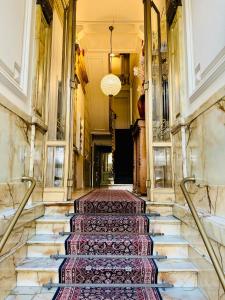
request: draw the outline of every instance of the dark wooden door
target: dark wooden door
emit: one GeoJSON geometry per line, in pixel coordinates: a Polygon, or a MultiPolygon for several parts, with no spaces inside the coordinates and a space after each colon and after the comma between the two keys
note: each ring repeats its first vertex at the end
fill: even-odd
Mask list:
{"type": "Polygon", "coordinates": [[[114,176],[115,176],[114,180],[115,184],[132,184],[133,182],[133,141],[130,129],[116,129],[115,134],[115,139],[116,149],[114,155],[114,176]]]}

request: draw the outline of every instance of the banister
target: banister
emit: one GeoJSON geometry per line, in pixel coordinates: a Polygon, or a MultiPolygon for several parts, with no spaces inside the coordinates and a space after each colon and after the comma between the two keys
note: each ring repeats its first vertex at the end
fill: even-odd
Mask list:
{"type": "Polygon", "coordinates": [[[182,180],[182,181],[180,185],[181,188],[189,207],[191,212],[199,231],[211,260],[219,279],[224,290],[225,292],[225,277],[224,272],[219,262],[212,245],[209,239],[195,207],[190,197],[186,187],[185,184],[189,182],[195,183],[196,179],[193,177],[187,177],[182,180]]]}
{"type": "Polygon", "coordinates": [[[9,224],[7,229],[4,234],[0,242],[0,253],[1,253],[12,231],[20,216],[30,197],[36,185],[36,182],[34,178],[30,177],[22,177],[21,180],[23,182],[31,182],[31,185],[25,194],[15,214],[9,224]]]}

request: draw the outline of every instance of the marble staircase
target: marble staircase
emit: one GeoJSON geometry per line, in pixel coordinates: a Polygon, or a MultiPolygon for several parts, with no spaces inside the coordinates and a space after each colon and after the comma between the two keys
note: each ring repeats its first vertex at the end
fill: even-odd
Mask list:
{"type": "MultiPolygon", "coordinates": [[[[36,220],[36,234],[27,243],[27,258],[22,261],[16,268],[17,274],[17,286],[5,300],[36,300],[40,299],[44,300],[51,299],[55,293],[55,289],[48,290],[42,286],[51,280],[54,284],[59,282],[58,269],[62,262],[62,259],[54,260],[50,256],[56,254],[65,254],[65,248],[64,243],[68,235],[59,233],[70,231],[69,223],[70,217],[64,214],[73,212],[73,203],[67,203],[46,203],[44,216],[36,220]]],[[[148,207],[148,212],[158,212],[161,216],[149,216],[151,232],[154,243],[154,254],[165,255],[167,259],[155,261],[158,267],[158,283],[166,282],[173,284],[175,287],[160,290],[163,299],[184,299],[182,300],[190,299],[201,300],[206,299],[198,287],[198,274],[199,270],[190,261],[188,256],[190,245],[181,236],[180,221],[172,215],[172,203],[156,203],[148,207]]]]}

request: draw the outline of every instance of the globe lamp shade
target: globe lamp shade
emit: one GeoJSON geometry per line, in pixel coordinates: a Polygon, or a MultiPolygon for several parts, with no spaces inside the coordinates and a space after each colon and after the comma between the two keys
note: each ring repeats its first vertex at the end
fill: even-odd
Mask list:
{"type": "Polygon", "coordinates": [[[115,96],[120,92],[121,88],[121,82],[118,76],[117,76],[113,74],[109,74],[105,76],[104,76],[102,80],[101,81],[101,88],[103,93],[107,96],[115,96]]]}

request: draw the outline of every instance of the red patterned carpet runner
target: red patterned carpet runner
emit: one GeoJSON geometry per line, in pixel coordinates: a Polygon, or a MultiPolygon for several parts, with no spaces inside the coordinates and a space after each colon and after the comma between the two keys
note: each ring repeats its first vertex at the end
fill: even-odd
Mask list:
{"type": "Polygon", "coordinates": [[[153,242],[148,234],[149,230],[149,225],[148,218],[144,215],[145,209],[145,202],[127,191],[119,190],[101,190],[96,190],[81,198],[75,201],[75,210],[76,214],[71,219],[70,225],[72,234],[68,237],[65,243],[66,254],[78,255],[74,258],[66,258],[59,269],[59,279],[60,283],[73,284],[87,284],[90,286],[82,288],[77,287],[59,288],[54,296],[53,300],[162,300],[161,296],[157,288],[127,287],[127,285],[134,284],[146,284],[157,283],[157,268],[154,260],[147,257],[153,253],[153,242]],[[115,284],[124,285],[124,287],[108,287],[107,285],[115,284]],[[104,287],[92,287],[96,284],[104,284],[104,287]],[[119,257],[113,257],[113,255],[119,255],[119,257]],[[96,256],[98,255],[104,255],[104,257],[96,256]]]}
{"type": "Polygon", "coordinates": [[[153,244],[151,239],[148,235],[118,234],[104,234],[94,235],[89,234],[85,235],[79,234],[73,234],[75,235],[70,235],[66,241],[66,254],[85,255],[91,254],[94,255],[104,255],[108,254],[123,255],[138,255],[142,256],[151,255],[153,251],[153,244]]]}
{"type": "Polygon", "coordinates": [[[131,214],[140,214],[145,212],[145,202],[136,197],[128,191],[114,190],[104,190],[98,189],[100,190],[95,190],[89,194],[77,200],[74,205],[75,207],[75,212],[82,213],[110,213],[131,214]]]}

